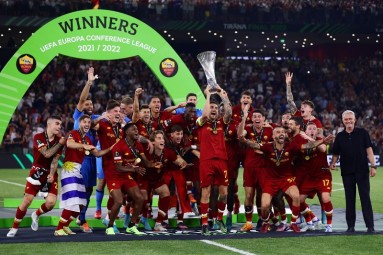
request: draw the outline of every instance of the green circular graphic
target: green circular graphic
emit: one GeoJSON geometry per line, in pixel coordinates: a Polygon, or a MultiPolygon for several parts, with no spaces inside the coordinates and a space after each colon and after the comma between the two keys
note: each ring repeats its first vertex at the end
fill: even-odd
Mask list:
{"type": "Polygon", "coordinates": [[[0,108],[0,136],[1,142],[12,114],[27,90],[33,82],[50,61],[59,54],[65,55],[70,57],[91,60],[115,60],[138,56],[146,63],[162,84],[171,98],[176,104],[185,100],[186,93],[195,92],[199,98],[197,107],[203,108],[204,102],[204,96],[196,81],[180,57],[162,36],[152,28],[138,19],[122,13],[99,9],[78,11],[61,16],[51,21],[36,31],[18,50],[8,62],[0,74],[0,108]],[[169,66],[164,75],[159,67],[167,59],[172,59],[178,67],[174,69],[169,66]],[[18,63],[19,59],[29,55],[34,57],[35,68],[27,64],[30,60],[26,58],[20,72],[18,63]]]}

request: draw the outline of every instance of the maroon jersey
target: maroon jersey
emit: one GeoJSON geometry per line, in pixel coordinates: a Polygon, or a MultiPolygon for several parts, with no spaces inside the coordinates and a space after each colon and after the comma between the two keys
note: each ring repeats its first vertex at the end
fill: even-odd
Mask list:
{"type": "MultiPolygon", "coordinates": [[[[272,135],[273,129],[270,127],[265,127],[260,130],[258,133],[252,124],[244,126],[247,133],[246,136],[249,140],[262,144],[269,143],[272,139],[272,135]]],[[[246,153],[244,165],[246,167],[265,167],[265,163],[264,158],[261,154],[257,153],[255,149],[248,147],[246,149],[246,153]]]]}
{"type": "MultiPolygon", "coordinates": [[[[64,162],[73,162],[77,163],[82,164],[83,161],[85,157],[85,150],[81,148],[82,149],[74,149],[66,147],[64,162]]],[[[73,130],[69,133],[68,140],[72,140],[77,143],[85,144],[89,144],[91,145],[92,143],[89,137],[86,134],[82,139],[80,132],[77,130],[73,130]]]]}
{"type": "Polygon", "coordinates": [[[155,130],[157,130],[154,127],[152,122],[150,121],[146,124],[140,119],[134,124],[136,124],[139,134],[140,135],[148,139],[149,139],[150,134],[155,130]]]}
{"type": "MultiPolygon", "coordinates": [[[[122,139],[114,146],[112,150],[112,154],[114,158],[114,163],[122,163],[122,166],[126,166],[129,164],[134,164],[135,160],[142,155],[144,155],[144,151],[143,147],[139,142],[135,142],[134,144],[129,145],[126,141],[126,139],[122,139]]],[[[121,172],[117,171],[115,167],[111,169],[110,167],[111,171],[108,175],[113,179],[118,179],[122,178],[122,179],[131,177],[132,173],[133,172],[121,172]]]]}
{"type": "Polygon", "coordinates": [[[191,143],[191,145],[196,145],[198,147],[200,146],[200,142],[198,136],[198,131],[197,126],[192,126],[194,127],[187,127],[187,129],[186,134],[184,131],[184,136],[186,136],[189,140],[191,143]]]}
{"type": "MultiPolygon", "coordinates": [[[[301,161],[301,165],[307,175],[309,175],[315,178],[321,178],[325,176],[327,176],[327,171],[328,173],[329,169],[327,158],[327,153],[325,152],[319,151],[317,147],[310,149],[301,150],[301,153],[303,157],[303,160],[301,161]]],[[[321,138],[317,138],[318,141],[321,138]]]]}
{"type": "Polygon", "coordinates": [[[228,160],[225,142],[224,137],[224,122],[222,118],[214,122],[208,120],[204,123],[201,123],[201,117],[197,119],[198,132],[200,143],[200,160],[215,159],[219,159],[228,160]]]}
{"type": "MultiPolygon", "coordinates": [[[[184,154],[186,149],[188,149],[191,145],[190,141],[187,139],[182,139],[180,144],[174,144],[174,143],[170,141],[166,146],[166,148],[170,150],[176,154],[182,157],[184,154]]],[[[165,169],[170,171],[173,170],[179,170],[180,168],[180,167],[172,163],[168,165],[169,166],[165,169]]]]}
{"type": "MultiPolygon", "coordinates": [[[[241,109],[241,105],[237,105],[232,108],[232,119],[236,124],[237,126],[242,120],[243,114],[243,110],[241,109]]],[[[247,124],[251,124],[251,115],[249,114],[247,118],[245,123],[247,124]]],[[[254,107],[250,106],[249,113],[254,109],[252,108],[254,107]]]]}
{"type": "MultiPolygon", "coordinates": [[[[303,125],[302,129],[305,130],[306,130],[307,124],[310,123],[314,123],[318,129],[321,128],[322,128],[322,124],[319,119],[318,119],[314,117],[314,119],[310,120],[306,120],[302,118],[303,120],[303,125]]],[[[302,117],[301,112],[299,109],[298,111],[297,111],[292,115],[295,116],[302,117]]]]}
{"type": "Polygon", "coordinates": [[[194,124],[194,121],[191,122],[193,123],[188,123],[185,117],[184,113],[180,113],[182,114],[173,115],[171,118],[164,121],[163,124],[164,127],[166,132],[168,132],[173,125],[179,125],[184,129],[184,133],[187,132],[187,128],[192,128],[194,124]]]}
{"type": "Polygon", "coordinates": [[[238,144],[237,133],[237,127],[236,123],[232,120],[230,122],[226,124],[224,122],[224,135],[225,141],[227,146],[235,145],[238,144]]]}
{"type": "Polygon", "coordinates": [[[163,127],[164,121],[169,119],[172,118],[173,114],[169,112],[162,111],[161,113],[160,111],[159,117],[154,118],[150,112],[150,119],[155,130],[161,130],[163,127]]]}
{"type": "Polygon", "coordinates": [[[266,163],[268,169],[265,173],[266,178],[278,178],[289,177],[294,176],[292,169],[292,162],[296,154],[299,153],[302,144],[300,144],[296,143],[286,143],[282,150],[278,150],[273,143],[269,143],[262,145],[261,150],[263,151],[266,163]]]}
{"type": "Polygon", "coordinates": [[[297,145],[299,148],[299,152],[295,154],[295,158],[293,158],[294,164],[296,166],[300,166],[304,156],[303,154],[303,150],[300,150],[300,149],[302,145],[307,143],[308,142],[302,135],[298,134],[299,135],[296,135],[291,138],[290,139],[290,143],[293,144],[297,145]]]}
{"type": "MultiPolygon", "coordinates": [[[[33,147],[33,156],[34,160],[33,165],[42,168],[49,170],[53,159],[55,155],[49,158],[44,157],[40,152],[40,149],[44,147],[50,148],[59,143],[60,138],[56,135],[55,135],[53,140],[49,142],[48,136],[46,132],[41,132],[43,133],[39,133],[34,136],[33,147]]],[[[62,147],[55,153],[61,155],[62,151],[62,147]]]]}
{"type": "Polygon", "coordinates": [[[163,167],[159,168],[148,168],[146,171],[145,175],[143,176],[138,175],[140,180],[141,179],[146,180],[150,182],[155,182],[161,179],[163,175],[166,170],[167,169],[173,165],[174,165],[173,162],[177,160],[177,155],[175,151],[165,147],[160,156],[154,155],[156,154],[151,154],[147,151],[145,151],[145,155],[148,161],[155,163],[156,162],[161,162],[163,167]]]}

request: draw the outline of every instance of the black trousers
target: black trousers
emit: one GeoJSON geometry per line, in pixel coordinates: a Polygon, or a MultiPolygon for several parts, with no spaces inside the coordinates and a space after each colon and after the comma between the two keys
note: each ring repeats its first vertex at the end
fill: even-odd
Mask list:
{"type": "Polygon", "coordinates": [[[372,206],[370,198],[370,179],[368,171],[367,173],[357,173],[349,175],[342,176],[344,186],[346,202],[346,219],[348,227],[355,227],[356,215],[356,210],[355,206],[356,202],[356,185],[358,185],[359,197],[360,197],[363,216],[367,228],[368,227],[374,227],[374,222],[372,206]]]}

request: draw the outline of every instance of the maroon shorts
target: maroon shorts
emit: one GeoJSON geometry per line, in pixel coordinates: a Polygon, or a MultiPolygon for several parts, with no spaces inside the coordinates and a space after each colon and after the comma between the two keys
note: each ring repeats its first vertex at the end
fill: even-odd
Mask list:
{"type": "Polygon", "coordinates": [[[216,185],[220,186],[221,185],[228,186],[228,171],[227,162],[226,160],[218,159],[210,159],[206,160],[200,161],[200,178],[201,188],[204,188],[212,185],[216,185]]]}
{"type": "MultiPolygon", "coordinates": [[[[34,185],[28,182],[26,184],[24,192],[25,194],[29,194],[35,196],[44,187],[47,182],[47,178],[50,173],[50,170],[44,169],[37,166],[32,166],[32,167],[29,173],[29,177],[30,177],[38,172],[40,173],[40,178],[39,176],[38,181],[40,181],[41,185],[34,185]]],[[[58,176],[57,172],[55,173],[53,183],[50,184],[47,192],[53,194],[57,196],[58,192],[58,176]]]]}
{"type": "Polygon", "coordinates": [[[295,179],[295,177],[284,177],[282,178],[277,178],[279,179],[273,178],[265,178],[263,181],[262,189],[262,193],[267,193],[271,195],[273,197],[277,194],[279,190],[282,190],[283,192],[287,192],[285,191],[292,186],[296,186],[295,179]]]}
{"type": "Polygon", "coordinates": [[[251,167],[244,167],[243,178],[243,187],[252,187],[256,188],[261,187],[263,180],[264,171],[266,171],[265,168],[251,167]]]}
{"type": "Polygon", "coordinates": [[[127,178],[123,178],[117,179],[110,178],[106,179],[106,183],[110,194],[113,190],[121,189],[120,190],[124,193],[126,193],[128,190],[129,189],[134,187],[138,185],[137,184],[135,180],[129,175],[127,175],[127,178]]]}
{"type": "Polygon", "coordinates": [[[331,193],[332,189],[332,179],[331,172],[329,175],[325,176],[322,175],[320,178],[312,177],[314,176],[307,175],[303,182],[299,188],[300,195],[301,194],[307,195],[310,199],[314,198],[317,193],[322,193],[327,192],[331,193]]]}
{"type": "Polygon", "coordinates": [[[142,190],[146,190],[149,195],[153,190],[154,190],[160,187],[166,183],[164,181],[161,177],[159,180],[152,182],[154,181],[152,181],[141,179],[137,181],[137,184],[141,191],[142,190]]]}
{"type": "MultiPolygon", "coordinates": [[[[24,192],[25,194],[29,194],[35,196],[42,189],[44,185],[34,185],[28,182],[27,181],[24,192]]],[[[57,176],[55,176],[53,183],[50,184],[47,192],[49,193],[57,196],[58,192],[58,185],[57,176]]]]}

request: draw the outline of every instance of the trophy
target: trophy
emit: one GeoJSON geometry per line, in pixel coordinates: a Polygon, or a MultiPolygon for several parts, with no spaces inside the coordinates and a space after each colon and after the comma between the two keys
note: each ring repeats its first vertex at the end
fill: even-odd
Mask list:
{"type": "Polygon", "coordinates": [[[216,52],[212,51],[207,51],[198,54],[197,57],[203,69],[207,79],[207,84],[211,86],[212,88],[211,92],[212,91],[217,91],[219,92],[221,90],[217,84],[215,76],[215,72],[214,68],[216,56],[216,52]]]}

